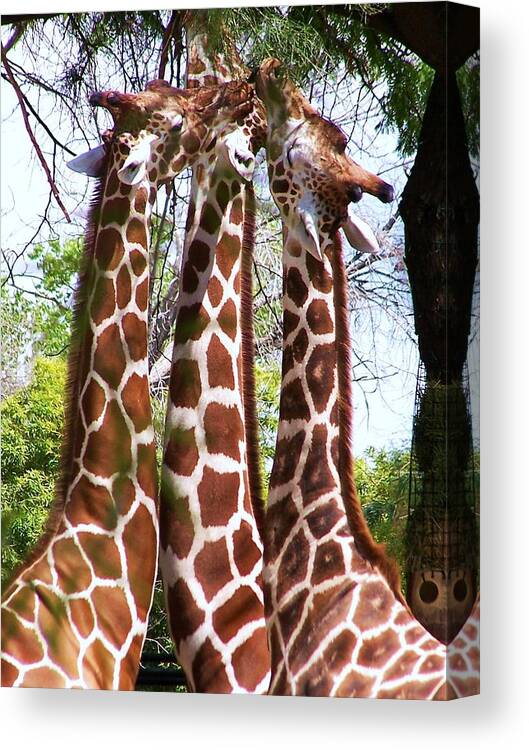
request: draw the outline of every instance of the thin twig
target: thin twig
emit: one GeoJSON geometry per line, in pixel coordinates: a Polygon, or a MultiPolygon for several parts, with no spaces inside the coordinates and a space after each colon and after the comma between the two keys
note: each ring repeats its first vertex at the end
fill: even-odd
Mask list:
{"type": "Polygon", "coordinates": [[[53,179],[46,161],[38,144],[31,127],[28,114],[25,103],[25,98],[14,77],[3,46],[1,48],[1,57],[8,77],[18,99],[20,106],[26,130],[44,170],[52,192],[67,221],[71,224],[71,218],[60,197],[59,192],[53,179]]]}

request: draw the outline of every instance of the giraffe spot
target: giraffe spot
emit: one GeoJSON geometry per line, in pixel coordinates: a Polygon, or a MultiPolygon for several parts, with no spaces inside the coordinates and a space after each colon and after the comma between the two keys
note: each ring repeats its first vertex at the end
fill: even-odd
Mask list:
{"type": "Polygon", "coordinates": [[[383,682],[388,682],[394,680],[400,680],[410,674],[411,674],[419,659],[418,654],[410,650],[406,650],[388,670],[384,673],[383,682]]]}
{"type": "Polygon", "coordinates": [[[228,679],[222,659],[222,655],[216,650],[208,637],[195,656],[192,669],[193,675],[193,679],[197,692],[206,692],[219,694],[232,692],[232,688],[228,679]]]}
{"type": "Polygon", "coordinates": [[[286,606],[283,606],[279,609],[278,616],[283,641],[287,646],[293,632],[298,626],[303,613],[305,603],[309,593],[308,589],[304,588],[291,599],[286,606]]]}
{"type": "Polygon", "coordinates": [[[314,333],[320,335],[334,332],[334,327],[333,322],[330,315],[328,307],[325,301],[321,299],[316,299],[311,302],[307,309],[307,322],[313,332],[314,333]]]}
{"type": "Polygon", "coordinates": [[[195,428],[186,429],[176,425],[171,431],[166,446],[164,456],[164,464],[170,468],[177,476],[191,476],[198,462],[199,455],[195,437],[195,428]]]}
{"type": "Polygon", "coordinates": [[[155,442],[147,444],[141,444],[137,446],[137,481],[146,496],[152,499],[157,499],[157,474],[156,453],[155,442]]]}
{"type": "Polygon", "coordinates": [[[75,485],[67,502],[65,508],[66,519],[74,526],[78,526],[82,524],[94,524],[109,531],[115,528],[117,521],[117,511],[111,496],[105,487],[93,484],[84,474],[75,485]]]}
{"type": "Polygon", "coordinates": [[[265,529],[266,536],[265,553],[266,564],[273,564],[283,548],[287,538],[298,520],[299,514],[290,492],[273,504],[267,506],[265,529]]]}
{"type": "Polygon", "coordinates": [[[328,464],[327,455],[327,428],[323,425],[315,425],[312,435],[311,443],[301,478],[300,485],[304,505],[308,505],[323,494],[336,489],[335,481],[328,464]]]}
{"type": "MultiPolygon", "coordinates": [[[[376,678],[373,676],[365,675],[352,669],[347,675],[340,684],[336,692],[337,697],[348,697],[365,698],[370,697],[373,686],[376,678]]],[[[376,697],[380,697],[379,692],[376,697]]]]}
{"type": "Polygon", "coordinates": [[[30,687],[47,688],[66,688],[66,683],[64,677],[57,671],[48,667],[38,667],[25,673],[23,680],[23,687],[30,688],[30,687]]]}
{"type": "Polygon", "coordinates": [[[104,689],[108,689],[112,688],[115,663],[114,658],[110,652],[98,638],[88,648],[85,653],[82,664],[83,679],[89,687],[104,689]]]}
{"type": "Polygon", "coordinates": [[[411,645],[415,643],[421,639],[424,635],[424,629],[418,625],[406,631],[405,636],[405,640],[407,644],[411,645]]]}
{"type": "Polygon", "coordinates": [[[214,275],[210,280],[208,284],[208,296],[211,304],[214,309],[219,305],[222,300],[223,294],[223,289],[222,285],[218,279],[214,275]]]}
{"type": "MultiPolygon", "coordinates": [[[[462,679],[454,676],[451,680],[458,692],[458,695],[462,697],[467,697],[473,695],[478,695],[480,692],[480,681],[479,677],[466,677],[462,679]]],[[[446,699],[454,698],[457,697],[453,688],[449,687],[450,694],[446,699]]]]}
{"type": "Polygon", "coordinates": [[[238,473],[226,473],[220,474],[205,465],[201,481],[198,486],[198,495],[202,522],[203,526],[225,526],[237,511],[240,480],[238,473]]]}
{"type": "Polygon", "coordinates": [[[330,415],[330,423],[333,425],[337,426],[339,422],[339,412],[338,403],[336,400],[332,407],[330,415]]]}
{"type": "Polygon", "coordinates": [[[243,430],[243,425],[237,407],[233,406],[225,406],[221,404],[211,403],[206,409],[204,416],[204,427],[206,443],[208,452],[213,454],[220,453],[230,457],[236,460],[240,459],[239,443],[243,440],[244,435],[243,430]]]}
{"type": "Polygon", "coordinates": [[[199,282],[199,278],[197,272],[192,264],[189,260],[185,263],[182,275],[182,289],[185,293],[190,294],[196,291],[199,282]]]}
{"type": "Polygon", "coordinates": [[[112,485],[112,497],[114,498],[115,508],[120,515],[126,515],[129,511],[136,496],[136,491],[133,482],[128,477],[118,476],[114,481],[112,485]]]}
{"type": "Polygon", "coordinates": [[[171,632],[174,640],[178,647],[181,641],[193,634],[202,624],[205,618],[204,612],[198,607],[192,594],[183,579],[179,579],[174,585],[169,587],[167,594],[171,632]]]}
{"type": "Polygon", "coordinates": [[[230,190],[228,186],[225,182],[221,180],[218,184],[216,191],[216,198],[218,206],[223,215],[225,211],[230,199],[230,190]]]}
{"type": "Polygon", "coordinates": [[[331,673],[338,674],[348,665],[351,663],[353,652],[357,639],[353,632],[346,630],[338,634],[330,643],[325,650],[322,659],[323,662],[331,673]]]}
{"type": "Polygon", "coordinates": [[[2,658],[0,664],[1,687],[11,687],[14,683],[18,677],[19,671],[16,667],[9,662],[2,658]]]}
{"type": "Polygon", "coordinates": [[[81,406],[87,426],[88,425],[97,420],[101,415],[105,406],[106,398],[103,388],[92,377],[86,387],[81,402],[81,406]]]}
{"type": "Polygon", "coordinates": [[[199,151],[200,145],[200,141],[198,137],[190,130],[186,130],[181,136],[180,141],[181,146],[185,151],[189,155],[193,155],[199,151]]]}
{"type": "Polygon", "coordinates": [[[143,634],[138,634],[133,639],[124,659],[122,659],[120,666],[119,675],[118,690],[134,690],[139,669],[140,659],[144,638],[143,634]]]}
{"type": "Polygon", "coordinates": [[[238,588],[231,598],[214,612],[213,617],[213,628],[216,633],[224,643],[228,643],[241,629],[245,624],[263,618],[263,606],[253,590],[248,586],[243,586],[238,588]]]}
{"type": "Polygon", "coordinates": [[[378,691],[376,697],[380,699],[388,698],[406,700],[426,700],[432,698],[432,693],[439,684],[439,676],[434,679],[418,682],[411,681],[399,686],[393,688],[381,689],[378,691]]]}
{"type": "Polygon", "coordinates": [[[206,542],[203,546],[201,551],[196,555],[194,568],[196,577],[204,592],[205,597],[208,602],[232,579],[232,574],[225,539],[221,539],[215,542],[206,542]]]}
{"type": "MultiPolygon", "coordinates": [[[[232,664],[237,682],[244,689],[250,692],[254,692],[259,684],[265,677],[270,667],[265,628],[259,628],[234,651],[232,658],[232,664]]],[[[262,615],[262,605],[261,607],[261,617],[262,615]]]]}
{"type": "Polygon", "coordinates": [[[285,174],[285,169],[283,164],[280,160],[275,166],[274,169],[274,173],[275,177],[280,177],[285,174]]]}
{"type": "Polygon", "coordinates": [[[127,577],[132,594],[134,598],[138,615],[142,620],[146,620],[149,610],[156,573],[157,557],[157,530],[154,524],[158,522],[152,516],[145,505],[141,504],[127,524],[123,533],[123,543],[126,551],[127,567],[127,577]]]}
{"type": "Polygon", "coordinates": [[[118,273],[116,281],[116,299],[118,307],[122,309],[130,303],[131,297],[131,279],[129,270],[127,266],[123,265],[118,273]]]}
{"type": "Polygon", "coordinates": [[[291,590],[293,586],[304,581],[307,575],[309,555],[309,544],[302,529],[300,529],[287,546],[282,556],[278,572],[277,599],[279,601],[291,590]]]}
{"type": "Polygon", "coordinates": [[[57,540],[53,545],[52,551],[55,562],[55,569],[57,574],[58,584],[59,588],[66,594],[71,594],[82,591],[88,588],[92,580],[92,574],[89,567],[84,560],[79,550],[77,542],[70,538],[57,540]]]}
{"type": "Polygon", "coordinates": [[[170,383],[170,394],[172,403],[176,407],[197,408],[201,394],[200,370],[197,362],[190,359],[178,359],[172,364],[170,383]]]}
{"type": "Polygon", "coordinates": [[[364,631],[381,626],[389,621],[394,600],[394,596],[383,582],[379,581],[369,581],[363,585],[360,591],[360,598],[354,614],[353,620],[360,630],[364,631]]]}
{"type": "Polygon", "coordinates": [[[233,201],[230,212],[229,220],[231,224],[238,225],[242,224],[243,218],[243,206],[241,197],[238,197],[233,201]]]}
{"type": "Polygon", "coordinates": [[[122,573],[120,556],[119,551],[113,539],[105,535],[80,532],[78,536],[80,544],[90,561],[94,570],[95,575],[99,578],[108,579],[116,579],[120,578],[122,573]]]}
{"type": "Polygon", "coordinates": [[[131,437],[120,407],[114,398],[108,404],[103,421],[99,429],[91,433],[88,438],[83,462],[86,469],[96,475],[103,477],[109,477],[116,473],[126,474],[130,470],[132,458],[131,451],[131,437]]]}
{"type": "Polygon", "coordinates": [[[287,374],[291,371],[295,364],[293,354],[293,350],[291,345],[284,345],[283,349],[282,360],[282,381],[284,380],[287,374]]]}
{"type": "Polygon", "coordinates": [[[322,344],[315,347],[312,352],[307,363],[306,372],[306,379],[316,410],[320,413],[324,411],[334,386],[336,362],[336,352],[334,344],[322,344]]]}
{"type": "Polygon", "coordinates": [[[94,356],[94,369],[109,386],[115,390],[118,388],[124,371],[126,366],[126,362],[120,335],[119,327],[115,324],[111,324],[99,335],[94,356]]]}
{"type": "Polygon", "coordinates": [[[320,539],[331,531],[343,517],[343,513],[339,510],[335,500],[333,499],[318,507],[307,516],[307,522],[314,539],[320,539]]]}
{"type": "MultiPolygon", "coordinates": [[[[285,179],[274,179],[271,186],[271,189],[274,194],[288,193],[290,189],[289,182],[285,179]]],[[[277,174],[277,168],[276,170],[276,176],[277,174]]]]}
{"type": "Polygon", "coordinates": [[[123,226],[127,221],[130,211],[130,202],[128,198],[120,198],[116,197],[106,201],[103,206],[102,213],[101,224],[103,227],[109,224],[114,223],[123,226]]]}
{"type": "Polygon", "coordinates": [[[310,411],[306,401],[301,379],[297,378],[282,388],[280,403],[280,420],[284,420],[288,421],[297,419],[302,420],[310,420],[310,411]]]}
{"type": "Polygon", "coordinates": [[[131,218],[126,229],[126,238],[129,243],[137,243],[143,248],[147,248],[147,235],[144,223],[136,218],[131,218]]]}
{"type": "Polygon", "coordinates": [[[263,555],[253,540],[252,530],[251,526],[247,522],[243,521],[239,529],[236,530],[233,535],[233,548],[234,560],[238,570],[242,576],[249,575],[263,555]]]}
{"type": "Polygon", "coordinates": [[[41,661],[44,655],[43,650],[36,635],[21,626],[14,613],[13,613],[6,607],[2,609],[2,650],[4,654],[8,655],[21,664],[29,664],[41,661]]]}
{"type": "Polygon", "coordinates": [[[199,222],[199,226],[209,235],[215,235],[220,228],[221,220],[221,216],[215,207],[209,203],[206,203],[202,209],[199,222]]]}
{"type": "Polygon", "coordinates": [[[72,622],[82,638],[87,638],[92,632],[95,625],[94,617],[89,602],[83,598],[76,598],[74,599],[69,599],[68,606],[72,622]]]}
{"type": "Polygon", "coordinates": [[[100,276],[96,283],[91,303],[90,313],[92,319],[96,325],[100,325],[104,320],[111,317],[115,312],[116,299],[113,280],[100,276]]]}
{"type": "Polygon", "coordinates": [[[147,264],[147,258],[145,253],[140,251],[134,248],[129,254],[129,258],[130,264],[135,275],[139,277],[143,274],[146,268],[147,264]]]}
{"type": "Polygon", "coordinates": [[[176,495],[164,474],[162,475],[160,498],[160,535],[161,547],[165,550],[169,548],[181,559],[186,558],[191,548],[195,534],[192,516],[189,507],[189,497],[181,497],[176,495]]]}
{"type": "Polygon", "coordinates": [[[121,234],[115,228],[107,228],[99,231],[95,249],[95,256],[99,268],[103,271],[112,271],[118,266],[123,256],[124,250],[121,234]]]}
{"type": "Polygon", "coordinates": [[[221,342],[217,335],[213,335],[207,350],[207,367],[209,384],[211,388],[218,387],[223,387],[233,390],[235,387],[235,383],[233,371],[232,358],[228,351],[221,342]]]}
{"type": "Polygon", "coordinates": [[[311,580],[312,585],[316,585],[328,579],[345,574],[345,566],[341,547],[337,542],[329,541],[318,546],[316,552],[311,580]]]}
{"type": "Polygon", "coordinates": [[[314,627],[317,627],[320,634],[320,638],[323,638],[336,627],[346,622],[350,611],[354,590],[358,584],[351,580],[346,580],[331,588],[326,588],[319,593],[314,594],[310,614],[314,627]]]}
{"type": "Polygon", "coordinates": [[[141,311],[145,311],[147,309],[148,301],[149,282],[147,278],[138,285],[136,289],[135,296],[136,304],[141,311]]]}
{"type": "Polygon", "coordinates": [[[283,330],[284,338],[287,339],[290,334],[297,328],[300,320],[300,318],[297,314],[293,313],[286,309],[285,308],[283,315],[283,330]]]}
{"type": "Polygon", "coordinates": [[[292,344],[292,349],[293,355],[295,359],[298,363],[302,361],[304,357],[308,347],[308,336],[306,330],[302,328],[298,333],[294,340],[292,344]]]}
{"type": "MultiPolygon", "coordinates": [[[[80,647],[76,637],[73,633],[68,619],[64,600],[43,587],[37,587],[36,592],[40,602],[38,618],[38,628],[43,639],[46,643],[50,660],[70,677],[75,679],[78,675],[77,663],[80,647]]],[[[73,584],[72,590],[81,590],[73,584]]]]}
{"type": "Polygon", "coordinates": [[[147,345],[148,335],[146,322],[133,313],[127,313],[122,319],[121,324],[130,356],[135,361],[147,358],[147,345]]]}
{"type": "Polygon", "coordinates": [[[98,629],[107,640],[114,646],[119,649],[123,645],[132,625],[131,615],[125,594],[121,588],[96,586],[91,595],[97,619],[97,625],[98,629]]]}
{"type": "MultiPolygon", "coordinates": [[[[135,209],[138,213],[143,215],[145,212],[148,198],[152,196],[152,190],[148,192],[146,188],[141,187],[137,190],[134,201],[134,205],[135,209]]],[[[142,224],[145,240],[132,240],[137,241],[144,247],[146,247],[147,243],[144,226],[142,224]]],[[[133,219],[134,223],[139,220],[133,219]]],[[[153,203],[155,198],[152,198],[153,203]]]]}
{"type": "Polygon", "coordinates": [[[121,393],[122,402],[126,412],[133,423],[136,433],[140,433],[151,425],[151,410],[149,392],[148,379],[146,375],[140,376],[132,372],[121,393]]]}
{"type": "Polygon", "coordinates": [[[270,479],[270,487],[272,488],[288,482],[292,480],[299,462],[304,443],[305,437],[304,431],[299,431],[293,436],[280,439],[277,443],[274,463],[270,479]]]}
{"type": "Polygon", "coordinates": [[[21,587],[9,600],[9,609],[15,612],[18,616],[31,622],[34,620],[34,614],[35,596],[30,587],[21,587]]]}
{"type": "Polygon", "coordinates": [[[326,664],[320,659],[315,662],[303,676],[297,686],[296,694],[314,697],[324,697],[329,696],[333,686],[333,683],[326,664]]]}
{"type": "Polygon", "coordinates": [[[445,660],[440,655],[432,654],[426,658],[421,665],[420,669],[420,673],[427,673],[444,671],[446,666],[445,660]]]}
{"type": "Polygon", "coordinates": [[[332,278],[325,268],[322,262],[317,259],[308,252],[306,255],[306,265],[310,280],[313,286],[318,290],[324,293],[328,293],[332,290],[333,286],[332,278]]]}
{"type": "Polygon", "coordinates": [[[308,297],[308,289],[299,270],[295,266],[288,269],[286,276],[285,291],[296,306],[302,308],[308,297]]]}
{"type": "Polygon", "coordinates": [[[203,272],[206,270],[210,262],[211,252],[209,245],[201,240],[194,239],[189,248],[188,256],[189,260],[198,271],[203,272]]]}
{"type": "Polygon", "coordinates": [[[190,339],[197,341],[201,336],[210,321],[209,315],[200,303],[195,303],[189,306],[182,306],[178,311],[175,329],[175,344],[181,344],[185,343],[190,339]]]}
{"type": "Polygon", "coordinates": [[[121,182],[118,177],[116,169],[113,168],[108,171],[108,173],[105,190],[105,195],[110,197],[111,196],[118,192],[121,185],[121,182]]]}
{"type": "Polygon", "coordinates": [[[358,656],[358,665],[375,669],[382,669],[389,659],[395,655],[400,647],[398,636],[394,631],[387,629],[375,637],[364,640],[360,649],[358,656]]]}
{"type": "Polygon", "coordinates": [[[241,250],[241,241],[239,236],[229,234],[225,231],[216,245],[216,262],[221,272],[226,279],[229,279],[234,265],[240,256],[241,250]]]}

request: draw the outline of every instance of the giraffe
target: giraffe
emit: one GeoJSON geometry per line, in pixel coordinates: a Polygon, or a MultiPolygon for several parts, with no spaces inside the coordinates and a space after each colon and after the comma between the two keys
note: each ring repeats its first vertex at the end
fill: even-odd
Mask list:
{"type": "Polygon", "coordinates": [[[86,233],[84,258],[76,292],[72,343],[69,358],[65,432],[62,447],[61,476],[44,536],[6,589],[2,609],[2,685],[7,686],[133,689],[152,599],[157,560],[158,530],[157,474],[147,370],[147,320],[149,277],[148,251],[151,207],[158,184],[180,172],[196,155],[191,148],[185,153],[180,139],[184,113],[190,119],[196,98],[156,80],[137,96],[111,91],[93,94],[90,103],[108,109],[114,117],[114,130],[104,134],[104,144],[72,161],[72,169],[100,178],[95,191],[86,233]]]}
{"type": "Polygon", "coordinates": [[[262,588],[262,544],[260,534],[263,511],[256,428],[253,362],[251,275],[255,204],[251,182],[256,152],[264,142],[264,111],[250,84],[228,80],[230,73],[224,62],[212,56],[196,15],[187,26],[189,63],[187,74],[187,87],[205,92],[224,91],[228,99],[239,96],[213,120],[200,157],[194,166],[178,299],[167,417],[161,492],[161,542],[160,565],[164,582],[168,615],[177,657],[185,672],[189,688],[198,692],[267,692],[270,676],[270,659],[267,645],[262,588]]]}
{"type": "Polygon", "coordinates": [[[279,424],[265,523],[264,560],[265,607],[272,661],[271,694],[315,695],[419,699],[446,699],[477,691],[475,675],[458,683],[448,680],[446,647],[435,639],[413,618],[401,594],[397,569],[369,534],[355,490],[351,445],[351,399],[347,291],[339,229],[342,225],[349,242],[365,252],[378,250],[373,233],[346,210],[349,202],[368,192],[386,202],[394,198],[391,187],[356,164],[345,154],[345,137],[335,125],[321,118],[286,76],[279,60],[267,59],[257,73],[257,92],[265,104],[268,122],[267,150],[271,191],[283,219],[284,238],[283,353],[279,424]]]}

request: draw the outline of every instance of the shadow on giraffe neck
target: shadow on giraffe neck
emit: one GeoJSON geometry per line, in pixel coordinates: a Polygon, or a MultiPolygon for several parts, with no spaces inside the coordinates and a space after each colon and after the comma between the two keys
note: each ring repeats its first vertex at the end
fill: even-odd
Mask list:
{"type": "Polygon", "coordinates": [[[337,232],[333,238],[332,266],[333,274],[333,289],[336,323],[336,347],[339,402],[339,471],[341,492],[349,526],[360,554],[381,572],[385,578],[396,597],[409,610],[401,590],[399,570],[396,562],[387,556],[385,545],[375,542],[367,524],[356,489],[352,448],[353,417],[351,373],[352,371],[347,278],[344,265],[341,238],[337,232]]]}
{"type": "Polygon", "coordinates": [[[54,497],[46,523],[41,536],[25,560],[13,573],[4,587],[4,592],[8,588],[11,581],[16,580],[23,570],[30,567],[43,553],[58,530],[65,509],[68,487],[72,479],[76,432],[78,428],[79,414],[77,407],[82,386],[81,378],[83,370],[83,346],[87,323],[87,307],[91,289],[91,280],[97,235],[107,182],[109,153],[102,171],[102,177],[97,180],[91,199],[84,237],[83,250],[78,278],[73,298],[71,338],[67,364],[67,371],[64,401],[64,422],[59,469],[59,474],[55,484],[54,497]]]}

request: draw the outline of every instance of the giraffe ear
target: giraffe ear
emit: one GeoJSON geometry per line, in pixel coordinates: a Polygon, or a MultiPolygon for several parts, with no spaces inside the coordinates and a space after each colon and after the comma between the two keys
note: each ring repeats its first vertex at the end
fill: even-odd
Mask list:
{"type": "Polygon", "coordinates": [[[248,140],[244,137],[240,131],[235,131],[227,136],[221,146],[221,152],[234,170],[242,179],[248,182],[252,180],[256,162],[255,155],[248,149],[248,140]]]}
{"type": "Polygon", "coordinates": [[[366,253],[380,253],[380,247],[372,229],[362,220],[349,211],[348,217],[343,227],[345,235],[350,245],[361,252],[366,253]]]}
{"type": "Polygon", "coordinates": [[[323,253],[321,248],[318,227],[318,218],[312,195],[306,192],[299,202],[297,211],[292,218],[293,222],[290,232],[295,240],[318,260],[323,261],[323,253]]]}
{"type": "Polygon", "coordinates": [[[73,171],[95,177],[101,176],[104,167],[106,155],[106,146],[100,145],[95,148],[89,150],[79,155],[73,159],[67,162],[67,166],[73,171]]]}
{"type": "Polygon", "coordinates": [[[131,149],[122,166],[117,173],[120,180],[124,183],[130,185],[136,185],[144,179],[147,172],[146,163],[150,159],[152,146],[153,142],[157,141],[158,137],[153,134],[149,134],[139,142],[136,146],[131,149]]]}

